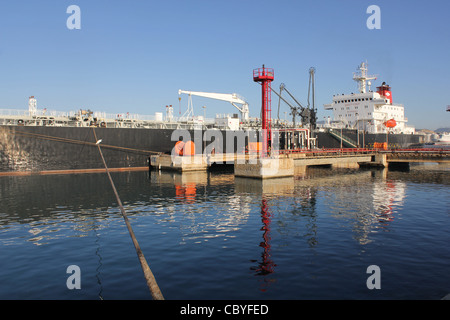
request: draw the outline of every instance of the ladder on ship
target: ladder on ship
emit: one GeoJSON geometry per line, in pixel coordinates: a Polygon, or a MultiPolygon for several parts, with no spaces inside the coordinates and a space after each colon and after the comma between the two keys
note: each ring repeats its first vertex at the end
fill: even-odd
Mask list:
{"type": "Polygon", "coordinates": [[[358,146],[356,142],[351,139],[340,132],[338,131],[334,131],[333,129],[329,129],[328,133],[333,137],[339,141],[342,141],[342,145],[346,147],[354,148],[358,148],[358,146]]]}

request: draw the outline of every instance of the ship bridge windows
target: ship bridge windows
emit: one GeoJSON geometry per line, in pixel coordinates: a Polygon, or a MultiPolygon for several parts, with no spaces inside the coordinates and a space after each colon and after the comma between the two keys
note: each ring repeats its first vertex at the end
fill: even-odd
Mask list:
{"type": "Polygon", "coordinates": [[[351,99],[335,100],[334,103],[335,104],[348,103],[357,102],[373,100],[372,98],[353,98],[355,99],[351,99]]]}

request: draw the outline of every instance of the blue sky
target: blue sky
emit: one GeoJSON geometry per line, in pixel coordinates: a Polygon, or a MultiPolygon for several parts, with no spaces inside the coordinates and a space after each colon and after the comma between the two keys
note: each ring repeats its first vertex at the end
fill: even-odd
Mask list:
{"type": "MultiPolygon", "coordinates": [[[[361,61],[369,62],[369,73],[379,75],[374,87],[384,81],[392,86],[394,102],[404,104],[409,123],[417,128],[450,127],[450,113],[444,111],[450,102],[450,2],[446,0],[412,1],[357,0],[277,1],[166,1],[47,0],[33,1],[1,1],[0,9],[0,108],[26,109],[29,95],[36,96],[39,108],[67,111],[83,108],[106,112],[152,114],[165,111],[165,105],[173,104],[176,115],[187,108],[187,96],[183,95],[179,105],[178,89],[209,92],[238,93],[249,102],[251,116],[260,116],[260,86],[252,81],[252,70],[264,64],[275,69],[274,89],[282,83],[305,105],[307,100],[309,67],[316,68],[316,103],[319,121],[332,113],[323,110],[323,104],[331,102],[333,94],[356,92],[358,84],[351,79],[361,61]],[[374,4],[381,8],[381,30],[370,30],[366,27],[367,7],[374,4]],[[81,8],[81,30],[70,30],[66,27],[67,7],[73,4],[81,8]]],[[[207,117],[212,117],[217,113],[233,113],[237,111],[229,103],[193,97],[194,110],[197,115],[203,115],[202,105],[206,106],[207,117]]],[[[276,116],[278,100],[273,94],[272,115],[276,116]]],[[[280,115],[290,110],[282,103],[280,115]]]]}

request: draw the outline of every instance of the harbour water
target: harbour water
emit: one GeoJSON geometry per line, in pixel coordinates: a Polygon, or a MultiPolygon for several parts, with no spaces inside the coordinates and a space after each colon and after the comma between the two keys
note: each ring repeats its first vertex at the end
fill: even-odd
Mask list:
{"type": "MultiPolygon", "coordinates": [[[[113,179],[138,241],[165,298],[169,300],[244,299],[440,299],[450,292],[450,238],[448,230],[450,223],[450,168],[444,165],[421,164],[412,166],[409,171],[342,169],[312,167],[304,174],[291,178],[262,181],[234,177],[233,173],[225,171],[184,174],[152,171],[112,173],[113,179]],[[380,289],[368,289],[368,266],[379,266],[380,289]]],[[[41,175],[0,177],[0,299],[151,299],[133,244],[105,173],[66,175],[41,175]],[[81,288],[68,290],[69,265],[79,266],[81,288]]]]}

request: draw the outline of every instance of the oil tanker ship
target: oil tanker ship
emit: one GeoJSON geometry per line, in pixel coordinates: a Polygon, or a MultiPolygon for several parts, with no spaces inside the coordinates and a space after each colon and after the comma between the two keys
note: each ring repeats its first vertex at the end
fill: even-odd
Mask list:
{"type": "MultiPolygon", "coordinates": [[[[102,151],[109,168],[145,167],[149,165],[149,157],[153,154],[173,152],[175,144],[180,140],[193,140],[196,154],[205,152],[212,141],[218,152],[248,152],[252,141],[257,141],[261,130],[261,119],[249,117],[248,104],[243,98],[235,94],[224,94],[184,91],[179,90],[179,94],[184,93],[189,95],[188,108],[184,115],[174,118],[172,106],[166,106],[166,113],[157,112],[152,116],[144,116],[128,114],[118,114],[114,115],[88,110],[80,110],[68,113],[37,109],[37,98],[30,96],[27,110],[0,110],[0,172],[13,171],[37,171],[104,168],[96,144],[101,140],[102,151]],[[230,102],[241,114],[218,115],[215,119],[207,119],[201,116],[194,116],[191,99],[192,95],[200,96],[230,102]],[[243,136],[243,144],[235,143],[243,136]]],[[[391,87],[383,83],[375,93],[371,91],[369,82],[373,77],[367,76],[365,63],[360,66],[361,74],[353,76],[359,84],[360,92],[346,95],[335,95],[331,104],[325,105],[325,110],[332,110],[335,116],[324,124],[315,126],[315,118],[309,123],[298,124],[272,119],[273,132],[278,132],[278,149],[305,150],[315,148],[340,148],[375,147],[404,148],[424,142],[424,136],[415,134],[414,129],[407,126],[403,105],[393,104],[391,87]]]]}

